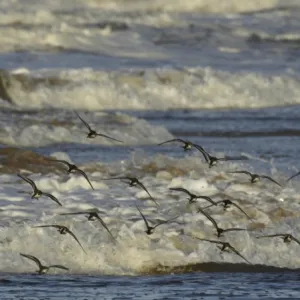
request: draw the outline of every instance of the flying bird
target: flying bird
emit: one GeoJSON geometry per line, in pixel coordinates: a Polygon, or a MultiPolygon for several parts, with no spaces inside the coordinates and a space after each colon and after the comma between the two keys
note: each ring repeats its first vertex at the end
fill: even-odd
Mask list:
{"type": "Polygon", "coordinates": [[[232,171],[227,173],[236,174],[245,174],[250,176],[250,179],[251,183],[254,183],[258,181],[262,178],[268,179],[269,180],[281,187],[281,185],[276,181],[270,177],[265,175],[262,175],[251,173],[247,171],[232,171]]]}
{"type": "Polygon", "coordinates": [[[64,213],[59,214],[62,215],[87,215],[87,219],[88,221],[92,221],[99,220],[101,224],[107,231],[109,233],[113,240],[115,240],[115,239],[112,234],[108,228],[106,224],[103,220],[98,214],[97,212],[90,211],[82,211],[82,212],[64,213]]]}
{"type": "Polygon", "coordinates": [[[77,112],[75,112],[78,117],[86,127],[89,131],[87,134],[87,138],[95,138],[97,136],[101,136],[118,142],[123,143],[123,142],[119,140],[103,134],[102,133],[98,133],[90,127],[90,126],[87,122],[83,120],[77,112]]]}
{"type": "Polygon", "coordinates": [[[33,193],[31,197],[33,199],[38,199],[43,195],[51,199],[59,205],[62,206],[62,205],[58,200],[57,198],[52,195],[53,194],[43,192],[37,188],[36,184],[29,178],[20,174],[18,174],[16,175],[25,181],[30,184],[33,190],[33,193]]]}
{"type": "Polygon", "coordinates": [[[211,155],[201,147],[200,148],[196,147],[202,154],[206,162],[208,163],[209,167],[210,168],[217,164],[218,161],[222,161],[239,160],[243,160],[248,158],[242,156],[238,157],[218,157],[220,158],[211,155]]]}
{"type": "Polygon", "coordinates": [[[87,181],[93,190],[95,189],[93,187],[85,172],[83,171],[75,165],[68,162],[64,160],[52,159],[46,159],[49,161],[57,162],[65,164],[68,168],[67,172],[70,173],[74,173],[76,172],[81,174],[87,181]]]}
{"type": "Polygon", "coordinates": [[[208,242],[218,244],[223,246],[219,247],[218,247],[223,253],[223,251],[227,251],[229,252],[230,250],[239,256],[249,264],[251,264],[248,260],[235,249],[230,243],[226,242],[225,242],[214,240],[205,239],[192,236],[190,237],[195,238],[202,241],[206,241],[208,242]]]}
{"type": "MultiPolygon", "coordinates": [[[[217,201],[216,204],[222,204],[225,212],[232,204],[234,206],[244,214],[249,220],[253,221],[253,220],[240,206],[228,199],[224,199],[226,200],[217,201]]],[[[205,208],[205,209],[210,207],[214,205],[210,205],[206,207],[205,208]]]]}
{"type": "Polygon", "coordinates": [[[146,235],[151,235],[158,226],[168,223],[174,220],[180,216],[177,216],[171,219],[164,221],[160,221],[159,223],[154,226],[150,226],[147,220],[137,205],[136,207],[138,210],[140,214],[143,219],[147,229],[145,232],[148,234],[146,235]]]}
{"type": "Polygon", "coordinates": [[[39,259],[34,256],[26,254],[20,253],[20,255],[35,262],[37,265],[39,269],[37,272],[39,275],[44,274],[48,272],[50,268],[57,268],[65,270],[69,270],[69,269],[61,265],[54,265],[46,266],[42,265],[42,264],[39,259]]]}
{"type": "Polygon", "coordinates": [[[218,227],[218,226],[215,220],[207,213],[202,209],[200,208],[198,208],[198,212],[200,212],[209,219],[215,228],[217,232],[217,236],[220,237],[221,237],[223,233],[231,231],[247,231],[247,229],[237,228],[229,228],[225,229],[218,227]]]}
{"type": "Polygon", "coordinates": [[[125,180],[129,180],[129,182],[125,182],[131,187],[138,186],[142,188],[149,196],[152,201],[158,206],[159,206],[158,204],[148,191],[144,185],[144,184],[139,181],[136,177],[124,176],[123,177],[119,177],[105,178],[101,180],[112,180],[116,179],[125,180]]]}
{"type": "Polygon", "coordinates": [[[300,241],[293,236],[294,235],[289,234],[285,234],[279,233],[280,234],[275,234],[269,235],[259,236],[255,238],[261,239],[259,238],[277,237],[281,237],[283,239],[284,243],[291,243],[289,242],[294,241],[300,245],[300,241]]]}
{"type": "Polygon", "coordinates": [[[57,228],[59,233],[62,234],[67,234],[67,233],[71,235],[76,241],[80,246],[85,253],[86,253],[86,252],[77,238],[71,230],[65,226],[59,225],[55,225],[55,224],[53,225],[43,225],[33,226],[33,228],[48,228],[52,227],[53,228],[57,228]]]}
{"type": "Polygon", "coordinates": [[[157,145],[162,145],[168,143],[175,142],[179,142],[183,144],[182,149],[183,147],[184,151],[188,151],[192,149],[194,147],[198,149],[202,149],[203,151],[203,148],[202,147],[191,142],[186,140],[182,140],[182,139],[177,138],[175,139],[167,140],[167,141],[160,143],[157,145]]]}
{"type": "Polygon", "coordinates": [[[183,192],[187,194],[189,197],[188,199],[190,204],[196,202],[196,199],[204,199],[211,203],[213,205],[217,205],[217,203],[213,201],[210,197],[204,196],[198,196],[189,192],[189,191],[183,188],[169,188],[170,190],[183,192]]]}

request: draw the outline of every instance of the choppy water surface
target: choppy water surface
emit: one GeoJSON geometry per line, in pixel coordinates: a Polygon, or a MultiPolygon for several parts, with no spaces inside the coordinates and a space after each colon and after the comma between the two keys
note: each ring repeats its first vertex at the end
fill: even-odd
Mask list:
{"type": "Polygon", "coordinates": [[[252,298],[299,297],[296,284],[300,263],[299,256],[300,222],[299,177],[286,181],[300,170],[299,134],[300,130],[299,48],[300,32],[299,5],[297,1],[217,1],[96,1],[41,1],[21,0],[0,2],[0,217],[0,291],[5,299],[90,299],[100,297],[104,299],[180,299],[242,297],[252,298]],[[243,211],[234,206],[227,211],[220,205],[207,208],[206,212],[223,228],[238,227],[246,230],[227,232],[218,239],[212,221],[197,210],[210,204],[203,198],[189,204],[186,194],[169,189],[183,187],[196,195],[211,197],[215,202],[231,198],[243,211]],[[201,146],[211,154],[218,157],[231,156],[239,159],[220,162],[210,169],[203,155],[196,149],[184,152],[180,143],[157,144],[175,138],[187,139],[201,146]],[[16,175],[28,175],[42,191],[55,195],[62,206],[43,196],[38,200],[30,199],[31,186],[16,175]],[[94,191],[83,176],[67,173],[63,165],[48,161],[48,157],[72,161],[86,172],[94,191]],[[63,265],[70,270],[52,269],[44,276],[34,276],[38,266],[20,253],[36,256],[44,265],[63,265]],[[139,178],[148,191],[127,185],[121,180],[102,180],[122,175],[132,175],[139,178]],[[98,137],[88,140],[86,127],[76,115],[75,110],[92,128],[123,142],[98,137]],[[231,174],[237,170],[245,170],[273,177],[275,183],[265,178],[253,185],[246,174],[231,174]],[[197,238],[229,242],[239,253],[220,251],[218,245],[197,238]],[[79,241],[68,234],[60,235],[56,228],[35,226],[56,224],[69,227],[79,241]],[[112,235],[96,220],[92,222],[84,212],[96,209],[112,235]],[[147,235],[144,221],[136,205],[151,225],[173,219],[157,227],[152,235],[147,235]],[[296,239],[286,244],[282,237],[257,238],[257,236],[290,233],[296,239]],[[149,194],[154,198],[158,206],[150,199],[149,194]],[[53,295],[54,285],[58,292],[53,295]]]}
{"type": "Polygon", "coordinates": [[[299,275],[295,273],[282,272],[284,273],[198,273],[174,275],[154,276],[135,277],[81,276],[54,276],[42,277],[29,275],[15,276],[10,275],[2,276],[2,285],[0,288],[1,292],[5,295],[3,299],[7,300],[24,299],[75,299],[100,299],[134,299],[138,298],[143,299],[236,299],[246,298],[249,299],[299,298],[299,292],[298,284],[299,280],[299,275]],[[23,293],[26,297],[21,296],[23,293]]]}

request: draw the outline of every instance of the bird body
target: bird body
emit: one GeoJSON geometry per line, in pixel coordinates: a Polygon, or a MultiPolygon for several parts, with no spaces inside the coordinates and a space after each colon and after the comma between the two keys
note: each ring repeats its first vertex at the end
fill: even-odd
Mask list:
{"type": "Polygon", "coordinates": [[[72,236],[79,245],[84,252],[86,253],[86,252],[82,246],[78,239],[75,235],[68,227],[62,225],[52,224],[54,225],[50,224],[52,225],[43,225],[33,226],[33,228],[56,228],[60,234],[64,234],[64,235],[68,233],[68,234],[72,236]]]}
{"type": "Polygon", "coordinates": [[[240,254],[240,252],[235,249],[229,242],[225,242],[216,240],[211,240],[202,238],[198,238],[193,236],[190,237],[203,241],[205,241],[216,244],[220,245],[222,246],[218,248],[223,252],[223,251],[227,251],[227,252],[231,251],[238,255],[239,256],[249,264],[251,264],[244,256],[240,254]]]}
{"type": "Polygon", "coordinates": [[[75,112],[78,118],[79,118],[89,131],[87,134],[87,138],[96,138],[94,137],[99,136],[107,138],[118,142],[123,143],[122,141],[116,139],[101,133],[98,133],[90,127],[90,126],[87,122],[83,120],[77,112],[75,112]]]}
{"type": "Polygon", "coordinates": [[[98,214],[97,212],[93,211],[82,211],[82,212],[64,213],[59,214],[62,215],[87,215],[87,220],[90,221],[94,221],[99,220],[99,221],[104,228],[105,228],[112,238],[114,241],[115,239],[114,237],[108,228],[106,224],[103,220],[98,214]]]}
{"type": "Polygon", "coordinates": [[[186,193],[189,196],[188,201],[189,199],[189,203],[193,203],[196,202],[196,199],[203,199],[209,202],[213,205],[217,205],[210,197],[206,196],[199,196],[194,194],[183,188],[179,188],[181,187],[177,188],[168,188],[173,191],[177,191],[186,193]]]}
{"type": "Polygon", "coordinates": [[[33,195],[32,193],[31,199],[38,199],[43,195],[49,198],[55,202],[59,205],[62,206],[62,205],[58,200],[57,198],[52,195],[53,194],[43,192],[39,189],[37,187],[35,183],[29,178],[23,175],[19,174],[16,175],[25,181],[30,184],[33,190],[33,195]]]}
{"type": "Polygon", "coordinates": [[[284,233],[277,233],[279,234],[274,234],[261,236],[255,237],[259,239],[262,238],[266,238],[279,237],[283,239],[284,243],[291,243],[289,242],[294,241],[300,245],[300,240],[296,239],[293,235],[284,233]]]}
{"type": "Polygon", "coordinates": [[[151,235],[158,226],[165,224],[174,220],[180,216],[177,216],[171,219],[164,221],[159,222],[159,223],[154,226],[150,226],[146,218],[137,205],[136,207],[140,214],[142,218],[143,219],[146,226],[146,231],[144,231],[148,234],[146,235],[151,235]]]}
{"type": "Polygon", "coordinates": [[[159,206],[157,202],[155,200],[151,195],[142,182],[137,179],[136,177],[126,176],[119,176],[121,177],[117,177],[105,178],[101,180],[113,180],[117,179],[122,180],[129,180],[129,182],[125,182],[131,187],[139,186],[140,187],[145,191],[153,202],[158,206],[159,206]]]}
{"type": "Polygon", "coordinates": [[[230,228],[224,229],[219,227],[215,220],[207,213],[204,210],[200,208],[198,208],[198,212],[200,212],[209,219],[215,228],[217,232],[217,236],[220,237],[221,237],[223,233],[233,231],[247,231],[247,229],[239,228],[230,228]]]}
{"type": "Polygon", "coordinates": [[[67,173],[74,173],[76,172],[81,174],[87,181],[93,190],[94,190],[93,186],[88,178],[88,177],[84,171],[83,171],[75,165],[68,162],[64,160],[54,159],[47,159],[50,161],[61,163],[62,163],[68,167],[67,173]]]}
{"type": "Polygon", "coordinates": [[[52,265],[48,266],[42,265],[42,264],[39,259],[34,256],[26,254],[20,253],[20,255],[35,262],[37,265],[39,269],[37,272],[39,275],[44,274],[48,272],[50,268],[57,268],[65,270],[69,270],[69,269],[61,265],[52,265]]]}
{"type": "Polygon", "coordinates": [[[257,182],[262,178],[268,179],[270,181],[278,185],[278,186],[282,186],[279,183],[269,176],[256,174],[255,173],[251,173],[247,171],[242,170],[240,171],[232,171],[227,173],[236,174],[245,174],[249,176],[250,176],[250,182],[253,183],[257,182]]]}

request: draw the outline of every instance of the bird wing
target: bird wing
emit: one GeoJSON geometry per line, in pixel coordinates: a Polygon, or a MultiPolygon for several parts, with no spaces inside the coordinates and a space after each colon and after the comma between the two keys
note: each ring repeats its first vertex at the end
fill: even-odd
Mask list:
{"type": "Polygon", "coordinates": [[[43,268],[42,267],[42,265],[38,258],[37,258],[34,256],[21,253],[20,254],[20,255],[33,261],[38,265],[39,269],[43,268]]]}
{"type": "Polygon", "coordinates": [[[202,146],[192,143],[192,146],[199,150],[199,151],[203,152],[207,153],[206,152],[202,146]]]}
{"type": "Polygon", "coordinates": [[[85,254],[86,252],[79,241],[75,235],[71,230],[66,227],[67,228],[67,232],[73,237],[80,246],[84,252],[85,254]]]}
{"type": "Polygon", "coordinates": [[[121,176],[123,177],[118,177],[104,178],[100,180],[108,180],[121,179],[119,180],[125,179],[129,179],[129,180],[132,178],[125,176],[121,176]]]}
{"type": "Polygon", "coordinates": [[[93,190],[95,189],[93,187],[85,172],[78,168],[76,168],[76,171],[80,173],[80,174],[84,176],[84,177],[87,181],[93,190]]]}
{"type": "Polygon", "coordinates": [[[231,204],[240,210],[248,219],[252,221],[252,218],[239,206],[235,203],[233,202],[231,202],[231,204]]]}
{"type": "Polygon", "coordinates": [[[212,204],[207,206],[201,209],[206,209],[219,204],[219,203],[223,203],[224,200],[220,200],[220,201],[215,202],[215,204],[212,204]]]}
{"type": "Polygon", "coordinates": [[[167,141],[160,143],[157,145],[162,145],[168,143],[177,141],[178,142],[185,143],[187,142],[181,139],[176,138],[176,139],[167,140],[167,141]]]}
{"type": "Polygon", "coordinates": [[[108,228],[106,224],[101,217],[97,214],[95,214],[95,217],[99,220],[102,225],[107,231],[113,239],[114,241],[115,239],[114,237],[108,228]]]}
{"type": "Polygon", "coordinates": [[[33,228],[47,228],[51,227],[60,229],[60,228],[64,227],[63,226],[52,224],[54,225],[41,225],[31,227],[33,228]]]}
{"type": "Polygon", "coordinates": [[[74,113],[77,115],[77,116],[82,122],[89,130],[89,131],[93,131],[92,130],[90,126],[87,122],[83,120],[77,112],[74,113]]]}
{"type": "Polygon", "coordinates": [[[149,224],[147,220],[141,211],[138,207],[137,205],[136,207],[140,213],[140,214],[142,217],[147,228],[148,230],[150,228],[149,224]]]}
{"type": "Polygon", "coordinates": [[[233,246],[229,244],[229,247],[232,251],[243,259],[249,264],[251,264],[245,257],[236,250],[233,246]]]}
{"type": "Polygon", "coordinates": [[[181,187],[177,188],[169,188],[169,190],[178,191],[184,192],[185,193],[189,195],[189,196],[193,196],[189,191],[183,188],[179,188],[181,187]]]}
{"type": "Polygon", "coordinates": [[[219,160],[225,161],[234,160],[248,160],[248,158],[244,156],[239,156],[235,157],[225,156],[227,157],[216,158],[219,160]]]}
{"type": "Polygon", "coordinates": [[[270,235],[266,235],[255,237],[259,239],[260,238],[275,237],[277,237],[280,236],[278,237],[282,236],[283,237],[287,235],[285,234],[274,234],[270,235]]]}
{"type": "Polygon", "coordinates": [[[222,244],[223,244],[223,242],[215,240],[211,240],[202,238],[194,237],[196,236],[191,236],[191,237],[202,241],[206,241],[211,243],[222,244]]]}
{"type": "Polygon", "coordinates": [[[32,180],[27,177],[20,174],[17,174],[18,178],[19,177],[30,184],[33,189],[33,190],[37,190],[37,188],[35,184],[32,180]]]}
{"type": "Polygon", "coordinates": [[[297,173],[288,178],[287,181],[291,180],[292,179],[300,174],[300,172],[297,173]]]}
{"type": "Polygon", "coordinates": [[[163,224],[169,223],[170,222],[178,218],[180,216],[177,216],[175,217],[165,221],[161,221],[153,227],[154,229],[159,226],[163,224]]]}
{"type": "Polygon", "coordinates": [[[197,198],[204,199],[208,201],[213,205],[217,205],[217,203],[213,201],[210,197],[206,196],[197,196],[197,198]]]}
{"type": "Polygon", "coordinates": [[[147,195],[148,194],[152,201],[154,201],[157,206],[158,206],[158,204],[151,195],[143,184],[139,181],[137,181],[137,185],[139,185],[145,192],[146,190],[147,195]]]}
{"type": "Polygon", "coordinates": [[[248,174],[246,175],[252,176],[252,173],[251,173],[247,171],[232,171],[227,173],[231,173],[242,174],[248,174]]]}
{"type": "Polygon", "coordinates": [[[219,228],[215,220],[207,213],[202,209],[200,208],[198,208],[198,212],[200,212],[210,220],[215,228],[216,228],[217,231],[219,228]]]}
{"type": "Polygon", "coordinates": [[[291,239],[293,240],[300,245],[300,241],[293,236],[291,234],[291,239]]]}
{"type": "Polygon", "coordinates": [[[224,229],[223,232],[238,231],[247,231],[247,229],[241,228],[227,228],[229,229],[224,229]]]}
{"type": "Polygon", "coordinates": [[[101,133],[98,133],[95,135],[105,137],[107,138],[118,142],[122,143],[124,142],[117,139],[111,137],[101,133]]]}
{"type": "Polygon", "coordinates": [[[53,159],[47,159],[48,161],[59,162],[64,164],[68,166],[69,168],[71,165],[71,164],[65,160],[53,159]]]}
{"type": "Polygon", "coordinates": [[[90,212],[73,212],[71,213],[61,213],[58,215],[78,215],[83,214],[87,214],[90,212]]]}
{"type": "Polygon", "coordinates": [[[210,155],[200,146],[193,144],[193,146],[201,152],[206,162],[209,163],[210,159],[210,155]]]}
{"type": "Polygon", "coordinates": [[[70,269],[61,265],[52,265],[48,267],[49,269],[52,268],[57,268],[67,270],[68,270],[70,269]]]}
{"type": "Polygon", "coordinates": [[[259,177],[264,178],[265,178],[280,186],[281,187],[282,187],[279,183],[270,177],[265,175],[259,175],[259,177]]]}
{"type": "Polygon", "coordinates": [[[51,194],[50,193],[46,193],[42,192],[43,195],[50,198],[59,205],[62,206],[62,205],[58,200],[58,199],[51,194]]]}

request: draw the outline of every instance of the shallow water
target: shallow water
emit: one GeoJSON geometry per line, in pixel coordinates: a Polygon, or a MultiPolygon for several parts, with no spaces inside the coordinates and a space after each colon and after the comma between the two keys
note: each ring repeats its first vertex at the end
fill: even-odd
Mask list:
{"type": "Polygon", "coordinates": [[[295,273],[282,272],[284,273],[196,273],[173,275],[133,277],[101,276],[42,276],[24,275],[20,276],[10,275],[3,275],[0,289],[6,300],[23,299],[75,299],[100,299],[134,299],[138,298],[145,299],[232,299],[248,298],[246,299],[277,298],[299,298],[299,292],[298,284],[299,280],[299,275],[295,273]]]}

